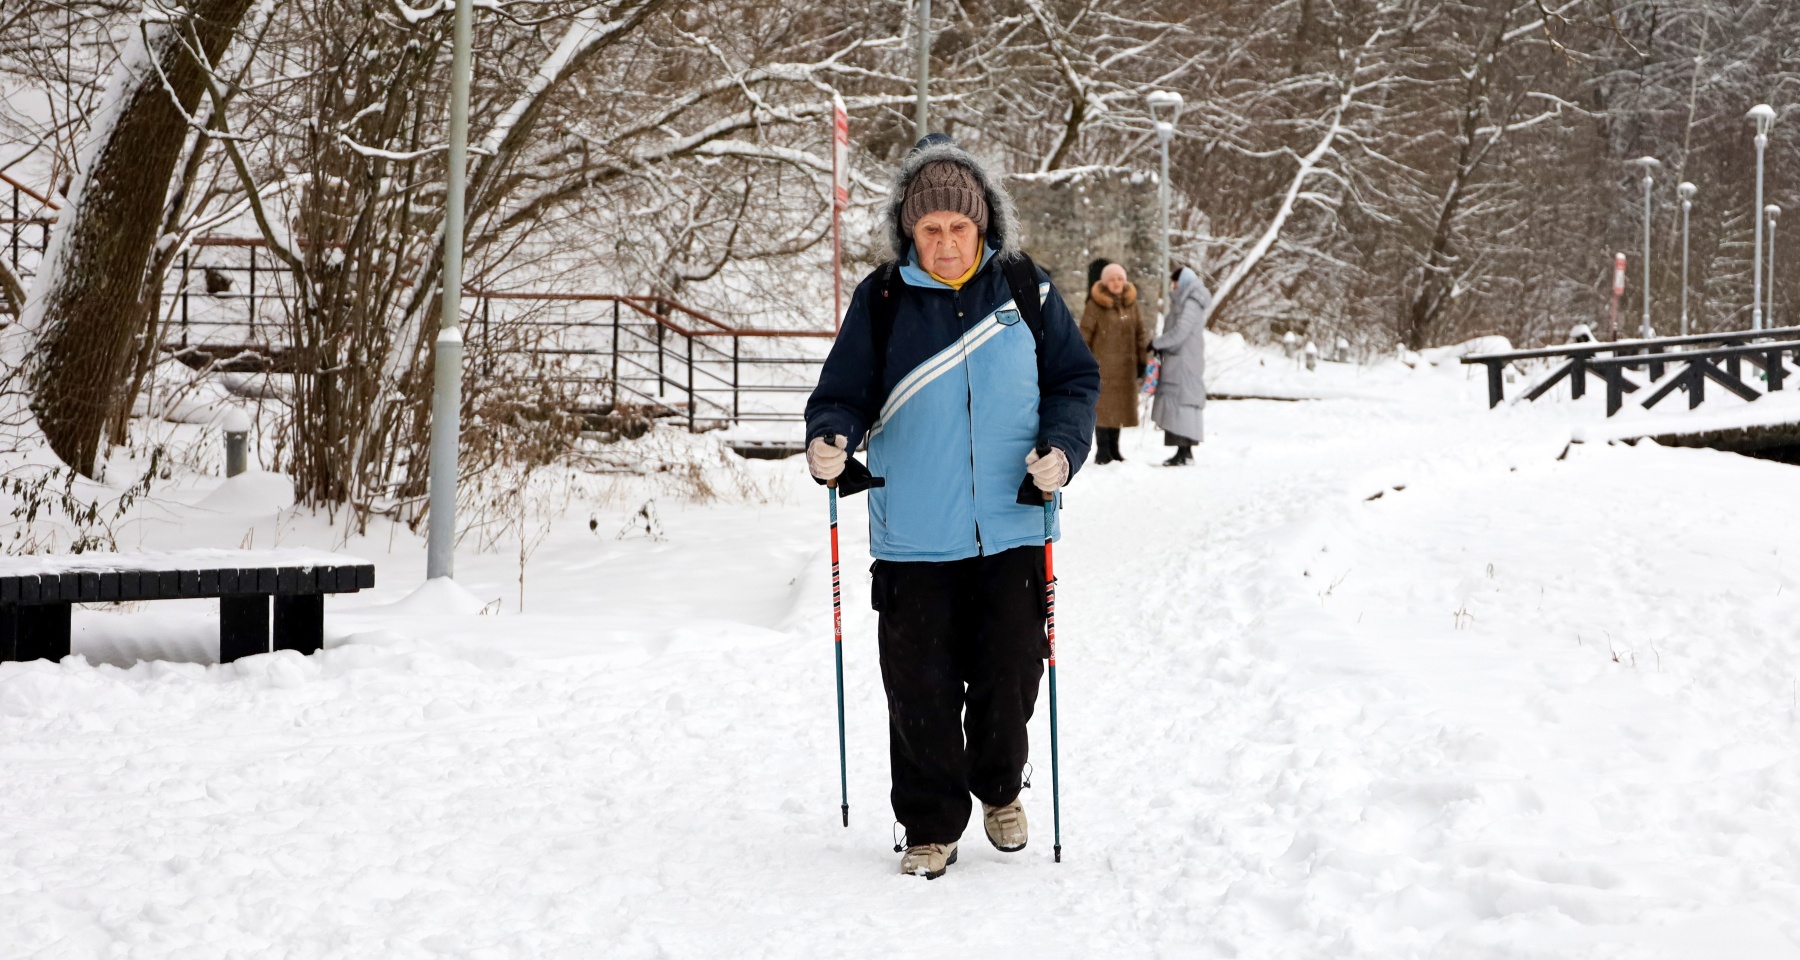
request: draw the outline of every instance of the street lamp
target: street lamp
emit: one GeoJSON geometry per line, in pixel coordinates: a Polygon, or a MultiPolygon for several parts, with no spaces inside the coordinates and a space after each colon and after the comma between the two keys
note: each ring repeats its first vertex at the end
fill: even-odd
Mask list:
{"type": "Polygon", "coordinates": [[[931,28],[931,0],[919,0],[918,17],[917,82],[915,120],[915,140],[923,139],[928,133],[929,106],[928,95],[930,78],[931,28]]]}
{"type": "Polygon", "coordinates": [[[1768,224],[1768,245],[1767,298],[1766,321],[1772,328],[1775,323],[1773,307],[1774,301],[1775,258],[1774,251],[1776,224],[1782,209],[1777,205],[1771,203],[1763,208],[1768,224]]]}
{"type": "Polygon", "coordinates": [[[427,578],[453,577],[463,344],[459,326],[462,281],[469,100],[471,64],[472,0],[457,0],[454,15],[446,213],[442,258],[442,290],[440,330],[435,340],[433,404],[431,413],[428,484],[427,578]]]}
{"type": "Polygon", "coordinates": [[[1171,199],[1169,150],[1175,127],[1184,103],[1182,96],[1174,91],[1157,90],[1149,93],[1146,100],[1160,145],[1161,171],[1159,182],[1159,263],[1157,269],[1159,295],[1162,314],[1166,317],[1171,308],[1170,291],[1170,272],[1171,252],[1169,214],[1171,199]]]}
{"type": "Polygon", "coordinates": [[[1655,157],[1645,156],[1629,162],[1643,169],[1644,226],[1642,271],[1643,275],[1643,301],[1640,337],[1649,340],[1653,335],[1651,324],[1650,250],[1651,234],[1653,171],[1662,165],[1655,157]]]}
{"type": "MultiPolygon", "coordinates": [[[[1764,193],[1764,160],[1769,130],[1776,116],[1774,109],[1766,104],[1758,104],[1745,115],[1754,121],[1757,131],[1755,142],[1757,157],[1756,210],[1762,210],[1764,193]]],[[[1753,268],[1753,309],[1752,313],[1753,329],[1759,330],[1763,328],[1762,298],[1761,286],[1762,280],[1762,233],[1759,223],[1755,232],[1755,256],[1753,268]]]]}
{"type": "Polygon", "coordinates": [[[1682,203],[1682,284],[1680,322],[1680,332],[1683,337],[1689,335],[1688,293],[1689,289],[1689,223],[1693,197],[1698,190],[1693,183],[1684,181],[1677,187],[1682,203]]]}

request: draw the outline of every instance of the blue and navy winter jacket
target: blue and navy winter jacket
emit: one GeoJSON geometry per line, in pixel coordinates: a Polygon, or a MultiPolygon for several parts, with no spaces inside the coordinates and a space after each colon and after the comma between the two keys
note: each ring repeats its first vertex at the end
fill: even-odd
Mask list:
{"type": "Polygon", "coordinates": [[[1099,387],[1098,368],[1066,307],[1043,272],[1039,271],[1044,357],[1039,363],[1037,342],[1016,308],[996,251],[989,249],[976,274],[958,291],[934,279],[910,257],[904,266],[885,362],[877,364],[869,305],[882,286],[880,269],[859,284],[807,408],[807,439],[844,435],[853,451],[867,437],[869,469],[886,484],[869,491],[871,553],[878,559],[897,561],[950,561],[1043,542],[1044,510],[1017,502],[1028,455],[1040,442],[1062,449],[1075,472],[1089,453],[1099,387]]]}

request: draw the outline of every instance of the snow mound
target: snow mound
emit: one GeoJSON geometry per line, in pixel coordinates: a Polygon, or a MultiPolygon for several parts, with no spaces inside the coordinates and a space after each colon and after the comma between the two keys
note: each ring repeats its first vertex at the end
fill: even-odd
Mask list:
{"type": "Polygon", "coordinates": [[[405,597],[381,608],[386,612],[415,616],[432,615],[455,615],[472,616],[481,613],[486,604],[451,578],[441,577],[428,580],[405,597]]]}
{"type": "Polygon", "coordinates": [[[1418,353],[1424,360],[1434,366],[1459,365],[1461,358],[1472,355],[1510,352],[1514,349],[1510,341],[1504,336],[1490,335],[1478,337],[1458,344],[1442,347],[1428,348],[1418,353]]]}
{"type": "Polygon", "coordinates": [[[291,480],[285,474],[257,471],[250,471],[225,480],[196,504],[196,508],[227,514],[252,514],[261,515],[292,507],[296,501],[291,480]]]}

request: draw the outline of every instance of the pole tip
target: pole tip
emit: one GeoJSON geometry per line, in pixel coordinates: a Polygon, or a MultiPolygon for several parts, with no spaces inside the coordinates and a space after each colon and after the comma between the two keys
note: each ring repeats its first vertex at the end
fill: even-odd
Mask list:
{"type": "Polygon", "coordinates": [[[842,814],[843,825],[846,829],[848,826],[848,805],[844,804],[841,808],[842,814]]]}
{"type": "Polygon", "coordinates": [[[1054,846],[1054,859],[1056,863],[1062,862],[1062,858],[1061,853],[1062,853],[1060,843],[1054,846]]]}

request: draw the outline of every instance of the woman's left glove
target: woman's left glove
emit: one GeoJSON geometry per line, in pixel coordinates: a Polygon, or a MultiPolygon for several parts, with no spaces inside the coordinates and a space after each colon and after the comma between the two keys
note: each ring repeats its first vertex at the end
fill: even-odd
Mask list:
{"type": "Polygon", "coordinates": [[[1047,455],[1041,456],[1034,449],[1026,457],[1027,470],[1034,485],[1043,493],[1051,493],[1066,484],[1070,474],[1068,457],[1060,448],[1051,447],[1047,455]]]}

